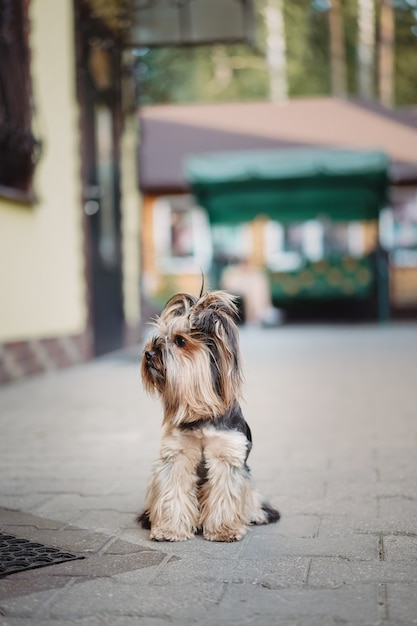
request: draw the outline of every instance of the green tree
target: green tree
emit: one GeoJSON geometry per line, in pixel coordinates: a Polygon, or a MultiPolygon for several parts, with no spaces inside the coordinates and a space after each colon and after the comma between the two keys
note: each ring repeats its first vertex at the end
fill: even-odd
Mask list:
{"type": "Polygon", "coordinates": [[[379,92],[385,104],[408,105],[417,104],[417,0],[302,0],[255,0],[256,16],[256,36],[254,45],[224,45],[182,48],[170,47],[138,51],[136,70],[141,104],[176,102],[209,102],[267,100],[271,97],[272,89],[270,52],[272,43],[267,39],[271,32],[267,9],[272,7],[283,19],[278,30],[284,37],[280,44],[280,60],[275,65],[275,82],[281,94],[287,93],[289,97],[342,94],[370,97],[379,92]],[[381,89],[374,90],[378,83],[381,89]],[[364,10],[369,12],[364,18],[364,10]]]}
{"type": "Polygon", "coordinates": [[[395,46],[394,69],[395,82],[394,89],[394,101],[396,105],[401,106],[417,104],[417,1],[415,2],[403,2],[399,4],[395,13],[395,29],[396,37],[395,46]]]}
{"type": "Polygon", "coordinates": [[[379,11],[379,30],[378,53],[378,93],[380,101],[385,105],[389,107],[393,105],[394,95],[394,57],[395,35],[395,25],[394,10],[392,0],[381,0],[379,11]]]}

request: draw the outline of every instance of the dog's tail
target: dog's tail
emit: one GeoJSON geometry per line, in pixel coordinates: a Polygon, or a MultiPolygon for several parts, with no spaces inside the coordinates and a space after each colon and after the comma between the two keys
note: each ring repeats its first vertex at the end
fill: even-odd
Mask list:
{"type": "Polygon", "coordinates": [[[253,489],[251,495],[252,495],[249,514],[249,523],[255,525],[263,525],[277,522],[281,516],[278,510],[277,510],[266,500],[262,496],[256,489],[253,489]]]}
{"type": "Polygon", "coordinates": [[[263,502],[262,505],[262,510],[263,510],[265,514],[267,519],[267,523],[273,523],[277,522],[280,518],[281,516],[278,510],[274,509],[268,502],[263,502]]]}
{"type": "Polygon", "coordinates": [[[151,528],[151,524],[149,516],[149,511],[145,510],[144,512],[137,516],[136,521],[139,525],[141,525],[143,529],[150,530],[151,528]]]}

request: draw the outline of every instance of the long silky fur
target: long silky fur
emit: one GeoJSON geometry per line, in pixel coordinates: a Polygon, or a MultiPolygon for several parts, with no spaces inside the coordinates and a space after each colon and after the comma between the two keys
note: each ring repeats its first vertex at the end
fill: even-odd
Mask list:
{"type": "Polygon", "coordinates": [[[189,539],[200,527],[206,539],[220,541],[237,541],[244,535],[249,524],[276,522],[280,514],[262,499],[252,487],[249,468],[246,463],[252,444],[250,429],[243,417],[239,403],[242,393],[242,367],[236,322],[237,310],[233,297],[222,291],[202,292],[199,297],[183,293],[174,295],[166,304],[161,314],[154,322],[155,334],[145,347],[142,363],[142,377],[146,391],[160,396],[164,411],[160,459],[154,465],[152,479],[147,492],[146,509],[139,519],[143,526],[151,529],[151,539],[175,541],[189,539]]]}

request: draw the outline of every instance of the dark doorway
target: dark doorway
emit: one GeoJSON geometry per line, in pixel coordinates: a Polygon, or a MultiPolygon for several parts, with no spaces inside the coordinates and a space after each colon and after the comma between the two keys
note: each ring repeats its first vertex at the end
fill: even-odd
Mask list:
{"type": "Polygon", "coordinates": [[[87,279],[89,287],[89,315],[93,338],[93,349],[96,356],[115,350],[124,345],[124,322],[122,292],[121,234],[119,156],[120,124],[120,49],[112,36],[97,19],[92,20],[82,4],[77,4],[77,83],[81,112],[83,172],[83,206],[85,223],[87,263],[87,279]]]}
{"type": "Polygon", "coordinates": [[[120,348],[123,343],[122,275],[120,246],[121,238],[119,200],[119,177],[115,158],[114,135],[114,116],[110,107],[103,103],[95,103],[93,112],[95,143],[94,148],[95,158],[91,168],[91,176],[87,190],[91,192],[89,197],[85,199],[84,209],[89,223],[90,245],[91,250],[92,310],[95,354],[99,355],[120,348]]]}

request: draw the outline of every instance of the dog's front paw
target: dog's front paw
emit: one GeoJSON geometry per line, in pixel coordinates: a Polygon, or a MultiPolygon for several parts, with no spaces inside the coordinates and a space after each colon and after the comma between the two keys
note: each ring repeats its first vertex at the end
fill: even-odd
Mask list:
{"type": "Polygon", "coordinates": [[[188,532],[184,531],[173,530],[165,528],[152,527],[150,535],[150,539],[158,542],[167,541],[173,542],[178,541],[185,541],[189,539],[195,535],[192,531],[188,532]]]}
{"type": "Polygon", "coordinates": [[[223,527],[216,529],[208,530],[207,528],[203,529],[203,538],[209,541],[222,542],[235,542],[241,540],[246,533],[246,526],[237,526],[235,527],[223,527]]]}

